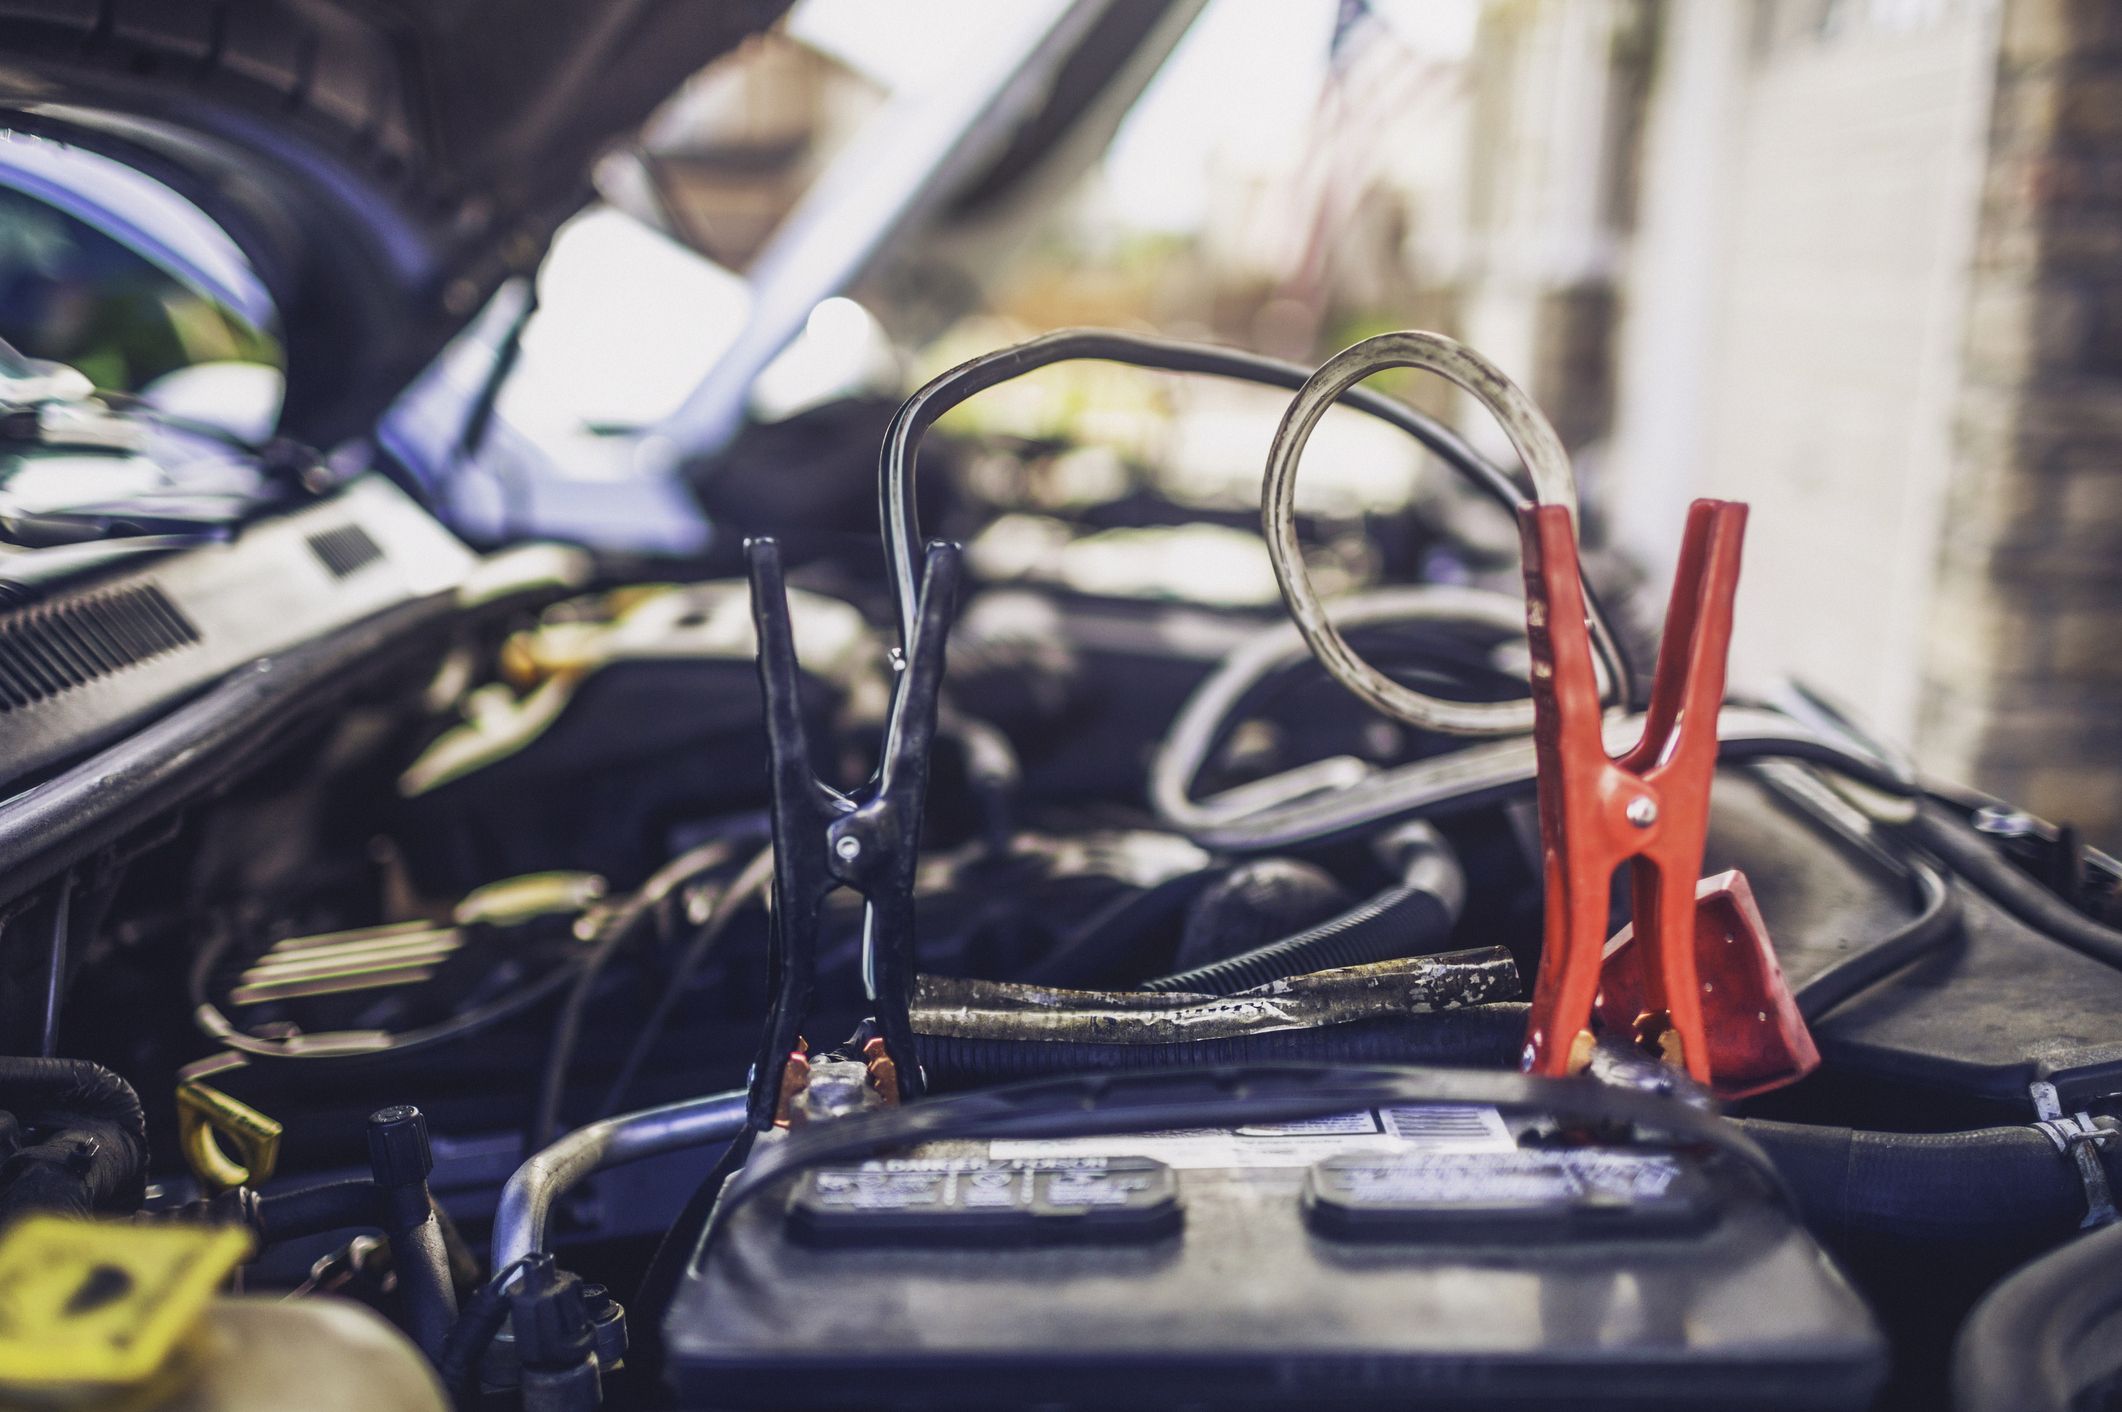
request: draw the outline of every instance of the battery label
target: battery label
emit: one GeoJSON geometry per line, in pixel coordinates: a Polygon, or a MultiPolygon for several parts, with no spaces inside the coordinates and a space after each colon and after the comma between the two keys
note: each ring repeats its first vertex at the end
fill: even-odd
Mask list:
{"type": "Polygon", "coordinates": [[[1454,1228],[1521,1231],[1530,1224],[1570,1230],[1696,1228],[1711,1214],[1709,1186],[1697,1166],[1669,1153],[1613,1149],[1516,1150],[1506,1154],[1410,1154],[1387,1158],[1349,1156],[1330,1158],[1314,1166],[1307,1176],[1306,1201],[1316,1225],[1338,1233],[1443,1234],[1454,1228]]]}
{"type": "Polygon", "coordinates": [[[1148,1157],[1182,1170],[1269,1167],[1306,1167],[1326,1157],[1342,1154],[1433,1152],[1514,1152],[1514,1136],[1494,1106],[1461,1104],[1409,1106],[1273,1124],[1250,1125],[1234,1129],[1192,1129],[1047,1140],[998,1140],[990,1144],[990,1156],[999,1159],[1050,1158],[1098,1154],[1148,1157]]]}
{"type": "Polygon", "coordinates": [[[1139,1156],[1075,1158],[883,1160],[818,1168],[804,1174],[790,1200],[790,1231],[813,1244],[905,1244],[928,1245],[1109,1241],[1156,1237],[1178,1228],[1179,1209],[1176,1179],[1169,1165],[1139,1156]]]}

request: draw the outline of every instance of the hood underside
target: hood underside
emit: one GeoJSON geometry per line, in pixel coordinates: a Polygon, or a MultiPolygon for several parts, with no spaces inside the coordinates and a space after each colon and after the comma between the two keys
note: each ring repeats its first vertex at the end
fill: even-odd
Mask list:
{"type": "Polygon", "coordinates": [[[288,381],[282,430],[322,445],[359,433],[507,277],[536,268],[555,228],[587,198],[590,166],[692,72],[780,16],[790,0],[554,0],[527,9],[509,0],[0,0],[0,122],[109,153],[171,185],[220,222],[247,252],[278,308],[288,381]]]}

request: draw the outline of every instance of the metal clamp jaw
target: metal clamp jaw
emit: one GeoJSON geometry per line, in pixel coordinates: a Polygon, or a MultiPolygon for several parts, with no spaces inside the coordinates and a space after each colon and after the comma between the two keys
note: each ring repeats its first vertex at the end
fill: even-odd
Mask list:
{"type": "Polygon", "coordinates": [[[893,1075],[897,1098],[918,1098],[923,1087],[909,1015],[915,977],[914,873],[950,623],[960,577],[962,552],[955,543],[932,543],[927,551],[917,617],[899,669],[878,770],[871,780],[853,792],[842,792],[815,775],[798,689],[798,666],[778,544],[762,537],[746,544],[768,739],[774,861],[769,970],[771,1013],[751,1084],[749,1120],[755,1128],[770,1126],[778,1114],[791,1057],[802,1053],[802,1028],[814,1004],[819,917],[824,898],[844,886],[865,898],[864,978],[882,1051],[876,1071],[893,1075]]]}
{"type": "Polygon", "coordinates": [[[1521,514],[1546,900],[1545,947],[1522,1059],[1526,1070],[1558,1076],[1583,1070],[1594,1043],[1594,1012],[1631,1042],[1729,1098],[1762,1091],[1800,1078],[1820,1062],[1742,879],[1736,872],[1703,882],[1701,877],[1746,506],[1703,499],[1690,508],[1642,738],[1618,758],[1607,753],[1571,515],[1563,506],[1529,506],[1521,514]],[[1625,864],[1629,871],[1634,925],[1609,943],[1606,933],[1612,876],[1625,864]]]}

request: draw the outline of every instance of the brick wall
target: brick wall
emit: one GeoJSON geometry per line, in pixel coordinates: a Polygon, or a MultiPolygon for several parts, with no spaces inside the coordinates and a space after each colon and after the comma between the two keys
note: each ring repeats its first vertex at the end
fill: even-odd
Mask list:
{"type": "Polygon", "coordinates": [[[2122,5],[2110,0],[2003,0],[1986,160],[1968,292],[1950,478],[1927,632],[1917,746],[1927,765],[2084,827],[2096,842],[2122,846],[2122,556],[2122,5]]]}

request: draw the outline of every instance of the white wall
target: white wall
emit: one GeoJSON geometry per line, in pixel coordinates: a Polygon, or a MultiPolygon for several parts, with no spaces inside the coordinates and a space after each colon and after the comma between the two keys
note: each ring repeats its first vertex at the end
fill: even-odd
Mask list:
{"type": "Polygon", "coordinates": [[[1884,732],[1906,740],[1915,726],[1925,622],[1947,475],[1966,269],[1972,250],[1995,49],[1993,6],[1984,0],[1881,0],[1830,7],[1840,25],[1765,39],[1764,10],[1752,0],[1678,0],[1671,5],[1646,144],[1642,207],[1626,280],[1611,506],[1620,535],[1666,573],[1687,499],[1708,493],[1753,505],[1733,661],[1739,684],[1794,674],[1853,704],[1884,732]]]}

